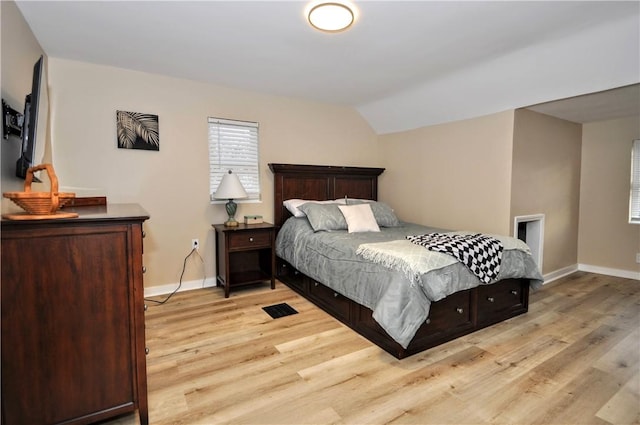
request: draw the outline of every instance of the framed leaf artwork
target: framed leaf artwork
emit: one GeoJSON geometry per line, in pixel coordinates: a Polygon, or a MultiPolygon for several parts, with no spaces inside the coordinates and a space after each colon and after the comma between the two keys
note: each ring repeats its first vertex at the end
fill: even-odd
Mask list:
{"type": "Polygon", "coordinates": [[[157,115],[123,111],[116,111],[118,148],[127,149],[137,149],[159,151],[159,124],[157,115]]]}

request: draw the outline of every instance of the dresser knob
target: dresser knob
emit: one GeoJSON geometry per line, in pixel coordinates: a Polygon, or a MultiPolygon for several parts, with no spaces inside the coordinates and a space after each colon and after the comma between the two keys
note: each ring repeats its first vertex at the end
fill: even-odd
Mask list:
{"type": "Polygon", "coordinates": [[[148,309],[148,305],[146,304],[144,304],[144,311],[147,311],[148,309]]]}
{"type": "Polygon", "coordinates": [[[145,347],[145,355],[148,355],[150,351],[148,347],[145,347]]]}
{"type": "Polygon", "coordinates": [[[318,287],[319,283],[318,282],[314,282],[314,287],[318,287]]]}
{"type": "Polygon", "coordinates": [[[425,322],[426,325],[427,323],[427,325],[431,323],[431,322],[430,318],[427,318],[425,322]]]}
{"type": "Polygon", "coordinates": [[[494,297],[488,297],[487,300],[492,303],[495,301],[494,297]]]}
{"type": "Polygon", "coordinates": [[[456,309],[457,313],[462,314],[463,314],[464,310],[464,309],[459,307],[457,308],[456,309]]]}
{"type": "Polygon", "coordinates": [[[518,291],[516,290],[512,290],[511,293],[512,294],[515,296],[519,295],[518,294],[518,291]]]}
{"type": "Polygon", "coordinates": [[[145,238],[146,236],[146,232],[144,231],[142,231],[142,238],[145,238]]]}
{"type": "Polygon", "coordinates": [[[333,294],[334,298],[336,298],[340,295],[338,293],[334,292],[333,294]]]}
{"type": "Polygon", "coordinates": [[[250,242],[253,242],[254,240],[253,236],[252,238],[251,236],[249,239],[250,242]]]}
{"type": "Polygon", "coordinates": [[[142,268],[142,273],[146,273],[146,268],[144,265],[142,268]]]}

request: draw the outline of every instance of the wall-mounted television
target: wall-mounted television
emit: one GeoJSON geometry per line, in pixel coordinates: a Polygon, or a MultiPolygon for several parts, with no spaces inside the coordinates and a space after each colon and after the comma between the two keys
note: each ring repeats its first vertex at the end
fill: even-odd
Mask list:
{"type": "Polygon", "coordinates": [[[41,94],[41,80],[43,72],[43,56],[40,57],[34,66],[31,93],[27,94],[25,99],[24,114],[21,134],[22,142],[21,155],[16,164],[16,176],[24,179],[26,177],[27,169],[38,164],[34,164],[37,140],[37,130],[39,106],[41,94]]]}

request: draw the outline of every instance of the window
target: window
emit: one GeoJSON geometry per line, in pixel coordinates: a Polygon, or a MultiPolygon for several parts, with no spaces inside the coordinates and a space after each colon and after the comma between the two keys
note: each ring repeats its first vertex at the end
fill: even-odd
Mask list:
{"type": "Polygon", "coordinates": [[[258,123],[214,118],[208,118],[209,133],[210,193],[210,199],[214,201],[213,196],[224,174],[231,170],[238,176],[250,200],[260,200],[259,160],[258,147],[258,123]]]}
{"type": "Polygon", "coordinates": [[[631,188],[630,191],[630,222],[640,224],[640,139],[633,141],[632,154],[631,188]]]}

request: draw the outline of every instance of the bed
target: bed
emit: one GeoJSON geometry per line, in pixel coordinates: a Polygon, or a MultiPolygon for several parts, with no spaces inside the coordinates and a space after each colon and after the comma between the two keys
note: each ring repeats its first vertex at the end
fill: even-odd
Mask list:
{"type": "MultiPolygon", "coordinates": [[[[404,222],[389,223],[382,203],[370,203],[379,223],[383,222],[379,232],[349,233],[339,226],[329,231],[317,231],[317,222],[312,221],[314,211],[336,210],[335,206],[319,207],[306,205],[305,210],[308,216],[294,217],[284,204],[286,200],[297,199],[339,202],[343,204],[360,204],[377,200],[378,176],[384,172],[384,168],[282,164],[270,163],[269,167],[274,175],[274,222],[277,227],[276,248],[276,275],[279,280],[355,331],[397,358],[403,358],[483,328],[527,312],[530,286],[541,284],[542,278],[526,246],[518,239],[499,237],[505,243],[500,272],[490,283],[483,283],[463,265],[445,254],[436,254],[442,263],[430,266],[434,270],[389,266],[388,262],[373,261],[388,247],[400,247],[423,258],[429,250],[406,241],[406,236],[449,232],[444,229],[437,229],[404,222]]],[[[405,264],[402,256],[396,255],[398,264],[405,264]]]]}

